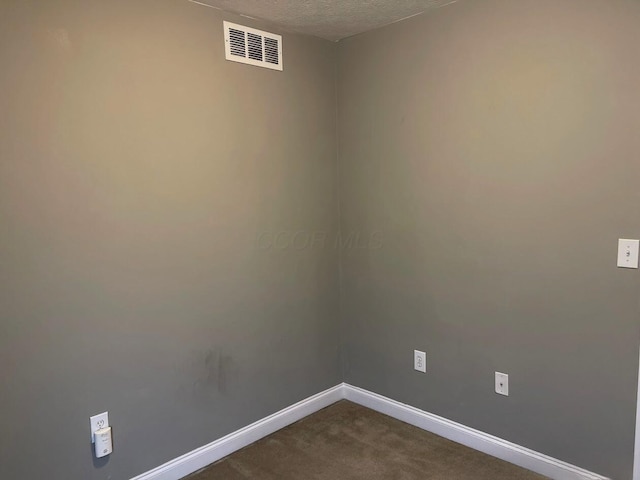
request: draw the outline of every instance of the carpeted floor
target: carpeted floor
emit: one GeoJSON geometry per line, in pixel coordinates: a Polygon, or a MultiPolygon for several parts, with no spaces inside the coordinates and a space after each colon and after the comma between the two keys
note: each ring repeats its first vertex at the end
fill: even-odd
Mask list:
{"type": "Polygon", "coordinates": [[[544,477],[481,453],[347,401],[341,401],[237,452],[188,478],[191,480],[424,480],[540,480],[544,477]]]}

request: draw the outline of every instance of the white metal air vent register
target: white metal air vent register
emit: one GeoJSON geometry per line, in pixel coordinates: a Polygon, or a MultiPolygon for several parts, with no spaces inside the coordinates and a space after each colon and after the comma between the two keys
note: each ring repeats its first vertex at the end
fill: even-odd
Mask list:
{"type": "Polygon", "coordinates": [[[282,36],[247,27],[224,21],[224,28],[226,59],[232,61],[266,68],[283,71],[282,52],[282,36]]]}

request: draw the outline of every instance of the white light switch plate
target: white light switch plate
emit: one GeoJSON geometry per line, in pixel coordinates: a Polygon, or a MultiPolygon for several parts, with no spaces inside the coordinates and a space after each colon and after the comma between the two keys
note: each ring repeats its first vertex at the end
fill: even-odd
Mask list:
{"type": "Polygon", "coordinates": [[[426,352],[418,351],[419,350],[414,350],[414,369],[423,373],[426,373],[426,352]]]}
{"type": "Polygon", "coordinates": [[[626,268],[638,269],[639,265],[639,260],[640,240],[619,239],[618,248],[618,254],[617,267],[626,268]]]}
{"type": "Polygon", "coordinates": [[[501,373],[499,372],[495,372],[495,392],[500,395],[509,396],[509,378],[508,374],[501,373]]]}
{"type": "Polygon", "coordinates": [[[94,433],[105,428],[109,427],[109,423],[108,412],[104,412],[104,413],[90,417],[91,433],[91,439],[92,443],[95,443],[95,438],[94,433]]]}

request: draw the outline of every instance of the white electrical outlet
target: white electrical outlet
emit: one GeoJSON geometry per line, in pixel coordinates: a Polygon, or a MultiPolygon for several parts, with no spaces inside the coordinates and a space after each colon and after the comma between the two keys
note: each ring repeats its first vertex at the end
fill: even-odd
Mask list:
{"type": "Polygon", "coordinates": [[[426,353],[421,351],[415,350],[414,351],[414,369],[423,373],[426,373],[426,353]]]}
{"type": "Polygon", "coordinates": [[[508,374],[501,373],[499,372],[495,372],[495,392],[500,395],[509,396],[509,378],[508,374]]]}
{"type": "Polygon", "coordinates": [[[104,413],[90,417],[91,435],[91,439],[92,443],[95,443],[95,432],[102,430],[109,427],[109,423],[108,412],[104,412],[104,413]]]}

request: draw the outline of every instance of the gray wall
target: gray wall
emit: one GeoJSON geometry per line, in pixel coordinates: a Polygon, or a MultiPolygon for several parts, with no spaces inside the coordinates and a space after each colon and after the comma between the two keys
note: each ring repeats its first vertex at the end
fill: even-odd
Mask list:
{"type": "MultiPolygon", "coordinates": [[[[224,61],[220,12],[180,0],[80,1],[0,0],[0,432],[0,478],[127,479],[341,381],[340,367],[347,381],[614,478],[631,478],[638,336],[638,272],[615,269],[616,238],[640,236],[634,208],[640,198],[640,90],[640,5],[635,1],[469,0],[335,45],[285,33],[285,72],[279,73],[224,61]],[[93,462],[88,439],[88,416],[108,409],[117,448],[109,459],[93,462]],[[340,226],[336,185],[335,50],[339,49],[340,226]],[[493,394],[493,371],[510,373],[511,397],[493,394]],[[424,376],[412,370],[412,349],[427,349],[429,373],[424,376]],[[334,239],[342,229],[341,268],[334,239]],[[338,284],[344,321],[338,323],[338,284]]],[[[274,27],[226,15],[225,19],[277,31],[274,27]]]]}
{"type": "Polygon", "coordinates": [[[348,382],[617,479],[631,479],[638,358],[640,273],[616,268],[617,237],[639,238],[640,168],[640,3],[629,0],[489,0],[461,1],[430,14],[343,41],[339,50],[339,152],[342,231],[384,232],[384,248],[345,249],[342,264],[342,293],[346,354],[345,375],[348,382]],[[510,373],[511,396],[507,398],[493,394],[493,372],[510,373]],[[412,349],[427,349],[428,375],[412,372],[412,349]]]}
{"type": "MultiPolygon", "coordinates": [[[[269,249],[255,245],[259,232],[290,231],[336,232],[335,44],[285,33],[285,69],[283,73],[225,62],[221,13],[183,0],[73,1],[0,0],[0,433],[0,479],[126,479],[150,469],[339,382],[337,252],[332,249],[269,249]],[[93,463],[89,440],[89,416],[108,409],[114,429],[115,453],[107,460],[93,463]]],[[[247,19],[224,17],[260,28],[247,19]]]]}

